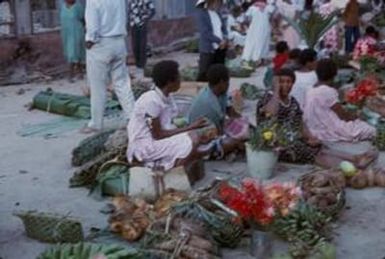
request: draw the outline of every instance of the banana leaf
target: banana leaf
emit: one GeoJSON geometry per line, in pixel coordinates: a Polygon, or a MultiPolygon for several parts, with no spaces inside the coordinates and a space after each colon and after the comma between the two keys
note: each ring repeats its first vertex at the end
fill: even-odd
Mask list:
{"type": "MultiPolygon", "coordinates": [[[[76,118],[87,119],[91,117],[91,109],[90,98],[88,97],[69,94],[56,92],[51,89],[47,89],[46,91],[42,91],[35,95],[33,99],[32,107],[36,109],[42,110],[51,113],[72,117],[76,118]]],[[[107,114],[117,110],[121,109],[119,102],[114,100],[109,100],[106,104],[106,112],[107,114]]]]}
{"type": "Polygon", "coordinates": [[[94,257],[98,255],[104,255],[108,259],[135,259],[144,258],[143,254],[135,248],[126,248],[128,247],[112,244],[107,245],[105,244],[83,243],[78,243],[76,244],[63,244],[55,246],[47,250],[38,256],[37,259],[89,259],[94,257]]]}
{"type": "Polygon", "coordinates": [[[309,16],[305,19],[306,18],[301,18],[297,21],[283,15],[283,19],[287,21],[299,34],[305,41],[309,48],[315,48],[316,46],[323,37],[338,21],[337,16],[340,11],[336,11],[325,17],[316,12],[311,12],[309,16]]]}
{"type": "Polygon", "coordinates": [[[128,195],[129,189],[128,190],[129,182],[129,169],[128,165],[122,162],[114,161],[114,160],[106,163],[102,165],[96,178],[96,182],[91,188],[90,195],[96,199],[100,200],[104,196],[115,196],[121,194],[128,195]]]}

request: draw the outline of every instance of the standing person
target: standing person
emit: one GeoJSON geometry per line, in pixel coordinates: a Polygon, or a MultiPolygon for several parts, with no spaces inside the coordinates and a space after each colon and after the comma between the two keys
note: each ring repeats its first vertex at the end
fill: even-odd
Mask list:
{"type": "Polygon", "coordinates": [[[259,62],[263,63],[264,59],[268,58],[271,35],[270,17],[274,10],[274,6],[272,4],[268,4],[264,1],[259,0],[252,3],[245,15],[250,19],[251,19],[250,26],[247,33],[245,45],[244,50],[242,56],[242,60],[249,63],[252,62],[259,62]]]}
{"type": "MultiPolygon", "coordinates": [[[[323,42],[325,48],[327,48],[332,52],[334,52],[338,50],[338,25],[334,25],[325,35],[323,39],[324,44],[323,42]]],[[[336,11],[336,7],[331,3],[331,0],[322,0],[324,1],[322,5],[320,5],[319,9],[319,13],[324,17],[326,17],[332,14],[332,13],[336,11]]]]}
{"type": "Polygon", "coordinates": [[[359,25],[359,3],[355,0],[349,0],[344,12],[343,11],[343,16],[345,24],[345,50],[348,55],[352,52],[357,41],[360,36],[359,25]]]}
{"type": "Polygon", "coordinates": [[[222,0],[198,0],[196,7],[197,7],[196,18],[200,35],[199,44],[199,50],[200,54],[199,59],[199,72],[197,81],[207,81],[207,72],[210,66],[214,64],[224,64],[226,55],[227,45],[226,36],[227,38],[227,27],[219,11],[222,4],[222,0]]]}
{"type": "Polygon", "coordinates": [[[13,17],[11,12],[11,8],[10,4],[8,0],[0,0],[0,36],[10,36],[11,32],[11,24],[13,21],[13,17]]]}
{"type": "Polygon", "coordinates": [[[242,14],[242,10],[240,6],[235,6],[232,10],[230,15],[228,16],[227,23],[228,28],[227,29],[229,37],[229,42],[230,40],[235,47],[236,48],[243,48],[245,40],[245,31],[241,22],[239,22],[239,18],[240,18],[242,14]]]}
{"type": "Polygon", "coordinates": [[[80,2],[75,0],[65,0],[62,5],[60,10],[61,32],[62,41],[64,54],[66,59],[70,66],[69,82],[74,82],[74,77],[77,71],[82,75],[82,67],[85,62],[85,48],[84,39],[85,31],[84,8],[80,2]]]}
{"type": "MultiPolygon", "coordinates": [[[[283,41],[286,41],[289,46],[290,49],[297,48],[300,43],[301,39],[298,33],[288,22],[283,19],[281,19],[281,27],[283,27],[282,38],[283,41]]],[[[296,20],[299,16],[300,11],[297,5],[291,0],[278,0],[277,3],[278,12],[283,16],[287,17],[293,20],[296,20]]]]}
{"type": "Polygon", "coordinates": [[[148,22],[152,19],[155,14],[155,8],[152,0],[131,0],[129,6],[129,11],[131,31],[132,43],[133,51],[135,59],[136,66],[139,77],[143,77],[143,72],[146,64],[147,52],[147,26],[148,22]]]}
{"type": "Polygon", "coordinates": [[[127,15],[126,0],[116,0],[112,1],[98,0],[87,0],[86,9],[86,34],[87,62],[87,73],[91,89],[91,119],[87,127],[82,130],[83,133],[89,133],[97,131],[103,128],[103,118],[105,105],[107,97],[107,87],[112,80],[114,89],[121,105],[126,119],[129,119],[134,105],[134,98],[131,89],[131,84],[126,63],[127,50],[125,40],[126,35],[127,15]]]}

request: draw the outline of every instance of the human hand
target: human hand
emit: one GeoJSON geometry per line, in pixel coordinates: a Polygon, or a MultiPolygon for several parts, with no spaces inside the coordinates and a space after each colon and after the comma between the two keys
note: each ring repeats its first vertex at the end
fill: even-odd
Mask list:
{"type": "Polygon", "coordinates": [[[273,92],[274,97],[278,97],[279,95],[279,77],[277,76],[275,76],[274,75],[272,84],[273,92]]]}
{"type": "Polygon", "coordinates": [[[222,50],[227,48],[228,43],[226,42],[228,41],[224,40],[220,43],[219,48],[219,49],[223,49],[222,50]]]}
{"type": "Polygon", "coordinates": [[[197,129],[209,126],[209,121],[205,118],[201,118],[197,120],[190,125],[190,129],[193,130],[193,129],[197,129]]]}
{"type": "Polygon", "coordinates": [[[95,43],[91,41],[86,41],[86,47],[87,49],[91,49],[94,44],[95,46],[95,43]]]}

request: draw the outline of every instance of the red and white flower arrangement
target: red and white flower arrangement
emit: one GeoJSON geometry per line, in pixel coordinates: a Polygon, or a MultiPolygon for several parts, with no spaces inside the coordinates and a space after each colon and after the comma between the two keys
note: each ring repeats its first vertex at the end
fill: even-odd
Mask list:
{"type": "Polygon", "coordinates": [[[378,91],[379,83],[377,79],[373,77],[367,77],[359,82],[355,88],[347,92],[345,98],[346,102],[356,105],[362,105],[368,97],[376,96],[376,95],[378,91]]]}
{"type": "Polygon", "coordinates": [[[280,216],[284,216],[294,209],[301,196],[300,188],[291,183],[277,183],[269,184],[264,186],[259,181],[248,178],[242,181],[239,188],[233,186],[226,182],[223,182],[220,187],[218,192],[219,198],[223,201],[225,205],[236,212],[243,221],[247,222],[252,226],[257,226],[265,228],[272,224],[275,218],[280,216]]]}

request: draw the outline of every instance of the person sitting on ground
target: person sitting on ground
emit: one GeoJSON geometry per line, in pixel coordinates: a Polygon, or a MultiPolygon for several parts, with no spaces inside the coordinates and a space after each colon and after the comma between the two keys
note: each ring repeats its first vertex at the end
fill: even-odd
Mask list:
{"type": "Polygon", "coordinates": [[[324,59],[318,62],[316,70],[318,81],[317,85],[312,88],[307,92],[303,118],[306,125],[312,135],[322,142],[337,142],[341,141],[352,142],[369,140],[376,136],[376,129],[364,121],[358,119],[358,114],[346,111],[339,102],[339,96],[338,92],[333,86],[333,81],[337,73],[337,66],[331,59],[324,59]]]}
{"type": "Polygon", "coordinates": [[[316,155],[319,151],[320,147],[317,140],[309,135],[302,121],[302,112],[298,103],[295,98],[289,95],[290,92],[296,79],[293,71],[289,69],[280,69],[274,76],[273,91],[267,92],[263,98],[258,102],[257,109],[257,124],[272,119],[276,120],[276,122],[290,132],[293,138],[290,142],[289,146],[280,152],[279,159],[281,161],[293,163],[313,163],[316,155]]]}
{"type": "Polygon", "coordinates": [[[301,68],[299,58],[301,54],[301,50],[297,48],[296,48],[289,51],[289,57],[285,64],[282,67],[282,69],[289,69],[293,71],[295,71],[301,68]]]}
{"type": "Polygon", "coordinates": [[[281,41],[277,43],[275,48],[276,50],[276,54],[272,61],[273,61],[273,68],[274,72],[276,72],[280,70],[284,64],[288,61],[289,57],[289,47],[286,41],[281,41]]]}
{"type": "Polygon", "coordinates": [[[128,134],[129,144],[127,152],[127,158],[130,163],[137,161],[144,163],[145,166],[158,169],[167,170],[205,156],[211,152],[212,150],[210,145],[203,146],[217,136],[215,131],[210,131],[211,134],[205,135],[205,128],[208,124],[206,119],[198,118],[187,127],[179,128],[173,125],[173,120],[177,117],[178,113],[176,106],[170,94],[177,91],[180,87],[180,77],[178,69],[178,64],[174,61],[161,61],[154,66],[152,77],[156,88],[145,93],[139,98],[135,104],[132,116],[128,124],[128,134]]]}
{"type": "Polygon", "coordinates": [[[242,13],[242,8],[239,6],[235,6],[232,10],[230,15],[228,16],[227,23],[228,28],[227,28],[229,39],[232,43],[236,49],[237,53],[241,51],[244,45],[246,36],[246,31],[242,23],[241,24],[238,20],[242,13]]]}
{"type": "Polygon", "coordinates": [[[353,60],[358,61],[361,57],[368,56],[375,56],[380,59],[380,63],[384,58],[383,49],[382,52],[378,44],[379,32],[372,26],[370,26],[366,28],[365,36],[359,39],[356,44],[353,53],[353,60]]]}
{"type": "Polygon", "coordinates": [[[305,100],[306,92],[314,86],[317,82],[317,76],[315,72],[316,65],[317,59],[317,52],[312,49],[306,49],[301,52],[300,57],[300,63],[301,67],[299,70],[295,71],[296,81],[294,85],[290,94],[294,97],[299,104],[302,110],[304,106],[305,100]]]}
{"type": "Polygon", "coordinates": [[[228,97],[227,93],[229,88],[229,80],[230,82],[229,70],[223,64],[217,64],[210,67],[208,73],[208,79],[209,85],[200,91],[198,95],[194,100],[190,108],[188,115],[188,120],[192,122],[202,117],[206,118],[216,126],[220,135],[222,135],[220,142],[221,156],[228,154],[237,149],[242,149],[241,144],[243,147],[243,142],[248,136],[248,128],[249,126],[247,120],[240,117],[240,116],[232,107],[228,107],[228,97]],[[237,128],[236,132],[232,132],[232,128],[237,128]]]}

